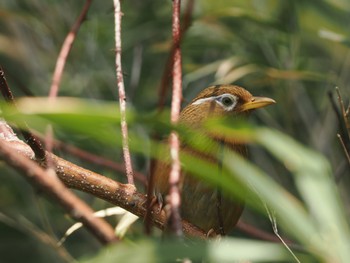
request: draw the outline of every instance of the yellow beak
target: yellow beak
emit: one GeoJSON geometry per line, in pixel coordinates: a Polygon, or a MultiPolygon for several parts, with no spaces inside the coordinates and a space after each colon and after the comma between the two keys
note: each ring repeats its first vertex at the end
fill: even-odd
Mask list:
{"type": "Polygon", "coordinates": [[[241,107],[241,111],[245,111],[259,108],[267,106],[271,104],[275,104],[276,103],[273,99],[265,97],[253,97],[251,101],[244,103],[241,107]]]}

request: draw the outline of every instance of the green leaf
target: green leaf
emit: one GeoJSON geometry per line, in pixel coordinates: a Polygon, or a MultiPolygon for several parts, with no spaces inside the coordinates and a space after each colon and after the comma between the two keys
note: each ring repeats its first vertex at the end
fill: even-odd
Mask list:
{"type": "Polygon", "coordinates": [[[257,141],[265,147],[291,171],[294,176],[295,181],[299,191],[305,201],[307,207],[317,229],[318,236],[310,235],[309,240],[313,242],[317,240],[319,250],[322,250],[332,257],[340,259],[344,261],[350,258],[350,252],[349,248],[350,244],[349,226],[344,213],[345,210],[340,199],[337,188],[333,179],[328,161],[320,154],[307,148],[293,140],[293,139],[279,132],[266,129],[258,129],[256,133],[257,141]]]}
{"type": "MultiPolygon", "coordinates": [[[[193,262],[238,262],[243,261],[266,262],[296,262],[282,245],[267,242],[233,238],[222,238],[224,239],[204,242],[184,240],[182,241],[170,240],[166,240],[159,242],[152,240],[138,240],[137,244],[124,243],[116,244],[103,250],[96,256],[90,259],[81,261],[85,263],[105,262],[103,263],[116,262],[153,262],[175,262],[187,259],[193,262]]],[[[302,254],[297,254],[298,257],[310,260],[311,258],[302,254]]]]}

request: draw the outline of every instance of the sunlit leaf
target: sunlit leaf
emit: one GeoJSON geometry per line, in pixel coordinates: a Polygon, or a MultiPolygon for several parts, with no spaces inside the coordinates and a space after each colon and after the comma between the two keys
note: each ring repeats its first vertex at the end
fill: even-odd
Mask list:
{"type": "MultiPolygon", "coordinates": [[[[112,262],[164,262],[173,262],[187,260],[194,262],[231,262],[249,261],[260,262],[295,262],[291,255],[287,252],[283,246],[266,242],[241,239],[226,238],[221,240],[207,242],[181,241],[176,241],[166,240],[160,243],[152,240],[141,240],[136,244],[117,244],[111,247],[105,249],[97,256],[89,260],[83,261],[85,263],[103,262],[107,263],[112,262]]],[[[301,259],[311,259],[304,254],[296,254],[301,259]]]]}
{"type": "Polygon", "coordinates": [[[279,159],[293,173],[298,188],[305,201],[320,235],[320,240],[326,244],[327,252],[335,258],[345,259],[350,257],[350,251],[348,250],[350,243],[349,226],[346,220],[343,207],[334,181],[331,175],[331,171],[328,161],[321,155],[299,144],[287,136],[278,132],[265,129],[260,129],[257,133],[257,137],[258,141],[279,159]]]}

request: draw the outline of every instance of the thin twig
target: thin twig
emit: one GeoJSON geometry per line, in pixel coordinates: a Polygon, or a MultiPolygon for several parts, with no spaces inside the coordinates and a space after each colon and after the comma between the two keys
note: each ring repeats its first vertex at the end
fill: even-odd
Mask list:
{"type": "MultiPolygon", "coordinates": [[[[44,162],[46,159],[45,151],[39,139],[30,132],[29,133],[29,128],[26,122],[24,121],[23,121],[19,123],[20,125],[19,129],[27,143],[31,147],[35,154],[36,159],[39,161],[44,162]]],[[[14,97],[7,83],[4,71],[2,67],[0,65],[0,88],[2,95],[7,102],[11,104],[16,108],[14,97]]]]}
{"type": "MultiPolygon", "coordinates": [[[[175,49],[175,43],[173,42],[167,58],[166,65],[162,75],[161,83],[159,88],[158,111],[162,111],[164,107],[168,89],[171,78],[171,72],[173,68],[174,55],[175,49]]],[[[194,4],[194,0],[188,0],[187,3],[184,13],[183,25],[182,25],[180,34],[180,38],[179,42],[181,42],[185,33],[191,24],[192,19],[192,15],[194,4]]]]}
{"type": "Polygon", "coordinates": [[[348,110],[345,110],[345,108],[343,100],[338,87],[336,87],[336,91],[338,96],[338,100],[341,110],[342,115],[347,131],[348,139],[350,139],[350,121],[348,119],[348,110]]]}
{"type": "Polygon", "coordinates": [[[349,107],[346,111],[342,97],[340,93],[339,88],[336,87],[336,91],[338,96],[338,101],[340,106],[344,124],[345,124],[346,132],[344,132],[343,137],[340,135],[339,134],[337,135],[339,139],[344,150],[346,156],[349,163],[350,165],[350,156],[349,158],[350,150],[350,120],[348,119],[349,115],[349,107]]]}
{"type": "MultiPolygon", "coordinates": [[[[169,179],[169,186],[170,184],[169,193],[170,213],[169,223],[171,229],[175,235],[180,236],[182,235],[180,208],[181,201],[179,185],[181,173],[181,167],[179,157],[180,143],[178,134],[175,132],[170,133],[170,145],[171,167],[169,179]]],[[[173,76],[173,88],[171,110],[171,122],[174,124],[178,123],[180,113],[182,94],[182,70],[181,61],[180,38],[180,0],[173,0],[173,20],[172,25],[173,41],[175,49],[174,53],[173,76]]]]}
{"type": "Polygon", "coordinates": [[[22,155],[18,154],[16,150],[12,149],[10,144],[1,139],[0,148],[0,158],[4,160],[8,164],[17,170],[30,181],[37,186],[44,192],[52,197],[56,201],[69,213],[71,217],[83,223],[90,231],[96,237],[104,244],[110,243],[116,240],[113,228],[105,221],[99,218],[96,218],[93,214],[94,211],[86,204],[82,200],[77,197],[56,177],[55,173],[49,172],[52,170],[45,170],[36,163],[22,155]]]}
{"type": "Polygon", "coordinates": [[[72,47],[74,41],[76,37],[78,31],[81,25],[85,19],[88,11],[91,4],[92,0],[86,0],[85,4],[79,16],[72,27],[70,31],[67,35],[64,41],[59,54],[56,64],[52,80],[52,83],[50,88],[49,97],[53,98],[57,97],[58,92],[60,83],[62,78],[62,76],[67,59],[69,53],[72,47]]]}
{"type": "MultiPolygon", "coordinates": [[[[167,58],[165,69],[164,69],[158,93],[159,93],[158,98],[158,111],[160,112],[163,110],[168,89],[171,78],[171,73],[173,69],[173,65],[175,48],[175,44],[173,42],[170,51],[167,58]]],[[[184,21],[182,28],[181,26],[180,43],[185,32],[189,27],[191,23],[191,18],[194,4],[194,0],[189,0],[186,7],[183,21],[184,21]]],[[[151,160],[149,177],[148,180],[147,197],[147,201],[148,206],[149,208],[153,201],[154,189],[154,176],[153,172],[156,160],[151,160]]],[[[145,229],[146,234],[151,234],[150,215],[151,214],[147,214],[145,220],[145,229]]],[[[154,134],[152,139],[159,140],[158,135],[154,134]]]]}
{"type": "MultiPolygon", "coordinates": [[[[147,211],[145,216],[144,225],[144,230],[146,235],[151,235],[152,231],[152,220],[151,216],[152,207],[155,203],[154,201],[156,200],[155,193],[155,173],[154,175],[157,160],[153,159],[151,159],[150,164],[148,180],[147,187],[147,198],[146,203],[147,211]]],[[[158,205],[162,206],[162,203],[158,205]]]]}
{"type": "Polygon", "coordinates": [[[344,142],[340,134],[337,134],[337,136],[341,144],[344,151],[344,152],[350,166],[350,156],[348,152],[344,142]]]}
{"type": "MultiPolygon", "coordinates": [[[[125,165],[123,164],[117,163],[105,157],[102,157],[92,153],[86,151],[76,147],[72,145],[68,145],[61,142],[57,144],[55,140],[54,144],[56,145],[67,152],[71,154],[73,154],[79,158],[86,160],[87,160],[92,163],[113,169],[114,171],[121,172],[125,173],[125,165]]],[[[136,179],[141,183],[146,186],[147,184],[146,175],[142,174],[142,173],[137,171],[133,171],[135,179],[136,179]]]]}
{"type": "MultiPolygon", "coordinates": [[[[63,73],[66,62],[71,49],[81,25],[86,18],[88,10],[89,10],[92,0],[86,0],[85,4],[79,16],[73,25],[70,31],[67,35],[63,43],[56,62],[55,69],[53,74],[52,81],[49,93],[49,98],[51,101],[55,100],[58,94],[59,88],[63,73]]],[[[53,130],[50,124],[47,128],[47,133],[45,137],[45,145],[48,152],[51,152],[52,148],[53,136],[53,130]]],[[[48,161],[47,166],[51,167],[50,159],[46,161],[48,161]]]]}
{"type": "MultiPolygon", "coordinates": [[[[224,227],[222,211],[222,198],[221,187],[220,189],[218,186],[216,199],[217,213],[219,225],[219,231],[222,236],[226,235],[225,234],[225,230],[224,227]]],[[[218,175],[221,176],[222,174],[223,165],[224,151],[224,142],[222,141],[220,141],[220,150],[218,158],[218,175]]]]}
{"type": "Polygon", "coordinates": [[[172,132],[170,136],[170,147],[172,163],[171,168],[169,179],[169,199],[168,199],[170,206],[170,212],[169,219],[170,227],[176,236],[182,236],[181,221],[180,211],[181,199],[179,185],[180,178],[181,174],[181,167],[179,157],[179,152],[180,144],[178,136],[175,132],[172,132]]]}
{"type": "MultiPolygon", "coordinates": [[[[89,152],[86,151],[73,145],[71,145],[55,139],[54,141],[53,139],[53,147],[75,156],[83,160],[85,160],[91,163],[105,167],[121,173],[125,173],[125,165],[123,164],[117,163],[105,157],[99,156],[93,153],[89,152]]],[[[136,180],[137,180],[144,185],[147,186],[147,182],[146,175],[140,172],[136,171],[134,171],[134,176],[136,180]]],[[[42,138],[42,135],[35,133],[35,134],[38,138],[42,138]]]]}
{"type": "Polygon", "coordinates": [[[271,222],[273,231],[277,237],[293,257],[297,263],[301,263],[300,261],[288,245],[280,235],[278,231],[276,216],[271,212],[266,203],[262,200],[260,201],[262,201],[268,215],[270,222],[271,222]]]}
{"type": "MultiPolygon", "coordinates": [[[[241,220],[239,220],[236,226],[237,229],[247,234],[252,237],[267,241],[278,242],[280,242],[280,239],[273,234],[271,234],[255,227],[249,224],[248,224],[241,220]]],[[[295,246],[292,241],[283,238],[288,245],[295,246]]]]}
{"type": "MultiPolygon", "coordinates": [[[[350,125],[348,117],[348,110],[345,110],[344,103],[342,97],[340,93],[339,88],[335,88],[337,94],[337,98],[339,105],[340,106],[337,105],[332,92],[328,93],[333,110],[335,113],[338,120],[339,132],[337,136],[340,141],[342,147],[346,156],[349,166],[350,164],[349,158],[350,148],[350,125]]],[[[336,176],[336,182],[340,181],[341,177],[342,176],[336,176]]]]}
{"type": "Polygon", "coordinates": [[[276,236],[280,241],[286,248],[296,261],[296,262],[300,263],[299,259],[296,256],[287,243],[280,235],[278,232],[277,221],[275,216],[270,210],[267,204],[261,196],[260,194],[254,186],[249,184],[251,188],[255,193],[261,202],[265,209],[267,213],[272,226],[273,231],[276,236]]]}
{"type": "Polygon", "coordinates": [[[128,142],[128,128],[126,118],[126,96],[125,92],[123,76],[122,72],[121,55],[121,19],[122,15],[121,9],[120,0],[114,0],[115,31],[116,55],[115,63],[116,65],[116,71],[119,99],[121,118],[122,141],[123,149],[123,153],[128,183],[134,185],[133,171],[130,152],[128,142]]]}

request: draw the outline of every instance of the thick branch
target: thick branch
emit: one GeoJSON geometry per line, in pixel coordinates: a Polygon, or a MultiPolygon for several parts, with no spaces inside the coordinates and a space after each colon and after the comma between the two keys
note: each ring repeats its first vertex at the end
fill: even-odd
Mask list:
{"type": "Polygon", "coordinates": [[[0,158],[4,160],[11,166],[17,170],[30,181],[41,189],[44,193],[48,194],[64,208],[69,214],[73,218],[81,222],[104,244],[110,243],[116,240],[116,237],[113,228],[104,220],[93,215],[94,211],[85,203],[70,191],[57,177],[53,170],[45,170],[36,163],[22,154],[18,154],[18,148],[13,148],[13,145],[28,147],[24,144],[20,142],[14,142],[10,143],[5,141],[4,139],[0,139],[0,158]]]}
{"type": "MultiPolygon", "coordinates": [[[[79,190],[91,194],[96,197],[100,198],[113,204],[121,207],[138,216],[144,218],[147,210],[146,202],[146,198],[143,194],[136,192],[134,186],[129,184],[121,184],[111,179],[80,167],[63,159],[60,158],[53,154],[47,153],[52,161],[57,175],[67,187],[79,190]]],[[[6,136],[12,141],[6,145],[17,151],[17,155],[24,156],[28,158],[33,158],[34,154],[30,147],[21,141],[10,139],[10,136],[6,136]]],[[[206,233],[193,225],[185,221],[182,221],[182,230],[186,235],[204,239],[206,238],[206,233]]],[[[151,218],[152,224],[161,229],[164,229],[166,218],[164,211],[156,212],[157,208],[155,208],[151,213],[151,218]]],[[[3,132],[2,130],[0,124],[0,131],[3,132]]],[[[14,134],[11,138],[15,138],[14,134]]],[[[7,126],[1,126],[4,128],[7,126]]],[[[1,140],[2,143],[5,140],[1,140]]]]}

